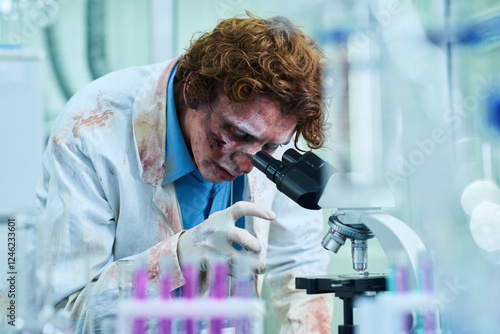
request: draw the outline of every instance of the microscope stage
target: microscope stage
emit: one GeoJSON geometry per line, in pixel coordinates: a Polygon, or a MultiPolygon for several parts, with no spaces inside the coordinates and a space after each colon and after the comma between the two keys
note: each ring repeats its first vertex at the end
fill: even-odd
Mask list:
{"type": "Polygon", "coordinates": [[[333,293],[342,298],[343,295],[362,295],[371,292],[375,293],[381,291],[386,291],[386,274],[374,273],[362,272],[364,273],[357,273],[341,275],[333,275],[309,277],[296,277],[296,289],[305,289],[308,294],[333,293]]]}

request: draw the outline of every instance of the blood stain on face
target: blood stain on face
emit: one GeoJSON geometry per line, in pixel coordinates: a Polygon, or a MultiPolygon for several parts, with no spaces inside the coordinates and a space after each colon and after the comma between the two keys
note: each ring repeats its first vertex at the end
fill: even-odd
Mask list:
{"type": "Polygon", "coordinates": [[[213,143],[209,135],[207,133],[206,139],[207,137],[208,146],[209,144],[210,149],[213,149],[214,144],[213,143]]]}
{"type": "Polygon", "coordinates": [[[218,148],[223,148],[226,143],[223,139],[221,134],[220,133],[215,135],[214,136],[215,143],[216,143],[218,148]]]}

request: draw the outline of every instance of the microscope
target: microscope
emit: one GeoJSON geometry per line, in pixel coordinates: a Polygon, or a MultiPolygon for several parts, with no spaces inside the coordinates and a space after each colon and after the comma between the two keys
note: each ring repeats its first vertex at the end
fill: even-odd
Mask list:
{"type": "Polygon", "coordinates": [[[351,239],[351,251],[354,274],[314,277],[296,277],[296,289],[305,289],[308,294],[331,293],[343,300],[344,308],[344,324],[339,326],[339,334],[354,333],[356,327],[353,322],[354,298],[360,296],[375,296],[378,292],[386,290],[386,275],[366,272],[367,265],[368,240],[375,237],[379,240],[387,256],[390,265],[396,265],[403,260],[408,266],[409,281],[415,285],[419,256],[426,252],[425,247],[416,233],[403,222],[387,214],[381,212],[380,208],[394,206],[392,195],[387,189],[365,183],[357,176],[339,172],[329,164],[310,151],[302,154],[293,149],[289,149],[284,153],[281,162],[262,150],[253,157],[253,165],[262,172],[276,185],[278,190],[306,209],[317,210],[323,208],[335,208],[328,220],[329,229],[322,242],[324,248],[335,253],[344,245],[347,239],[351,239]]]}

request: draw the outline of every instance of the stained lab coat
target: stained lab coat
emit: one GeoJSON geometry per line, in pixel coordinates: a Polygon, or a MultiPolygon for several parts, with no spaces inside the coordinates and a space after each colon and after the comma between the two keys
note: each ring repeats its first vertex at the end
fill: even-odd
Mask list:
{"type": "MultiPolygon", "coordinates": [[[[177,258],[177,243],[183,227],[176,191],[173,184],[161,185],[165,170],[174,166],[176,161],[165,161],[166,95],[168,78],[179,58],[159,64],[137,67],[111,73],[91,83],[71,98],[57,119],[43,158],[43,183],[38,192],[40,206],[45,208],[54,225],[52,242],[55,252],[52,279],[56,304],[70,312],[78,332],[84,332],[92,322],[99,324],[101,320],[115,313],[118,296],[118,273],[115,261],[125,258],[143,261],[150,273],[152,295],[158,285],[160,260],[167,255],[175,259],[172,270],[174,290],[185,283],[177,258]]],[[[332,297],[328,295],[306,295],[304,291],[295,289],[294,277],[324,274],[328,263],[329,256],[319,243],[323,225],[321,212],[303,209],[277,191],[275,186],[260,171],[253,171],[247,175],[249,188],[248,200],[274,210],[278,216],[273,222],[251,217],[247,229],[256,234],[262,245],[260,258],[267,266],[266,279],[272,293],[272,303],[281,323],[280,333],[329,333],[332,311],[332,297]]],[[[263,279],[259,277],[257,284],[259,291],[263,279]]],[[[284,150],[275,154],[281,156],[284,150]]]]}

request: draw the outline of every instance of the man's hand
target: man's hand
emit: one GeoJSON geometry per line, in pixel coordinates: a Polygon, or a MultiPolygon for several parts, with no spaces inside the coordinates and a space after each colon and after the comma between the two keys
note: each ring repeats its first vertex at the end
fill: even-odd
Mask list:
{"type": "MultiPolygon", "coordinates": [[[[236,249],[232,247],[232,244],[239,244],[248,251],[254,253],[259,253],[261,246],[259,240],[246,230],[235,226],[235,222],[240,218],[244,216],[253,216],[269,220],[275,219],[275,213],[263,207],[253,203],[241,201],[236,203],[230,207],[222,211],[212,214],[203,222],[199,225],[185,232],[180,236],[178,244],[178,256],[181,266],[187,262],[196,262],[199,266],[200,270],[204,271],[208,270],[210,259],[215,256],[222,256],[227,259],[230,263],[235,262],[237,257],[242,256],[236,249]]],[[[258,273],[263,273],[266,267],[259,261],[255,259],[254,266],[254,271],[258,273]]]]}

